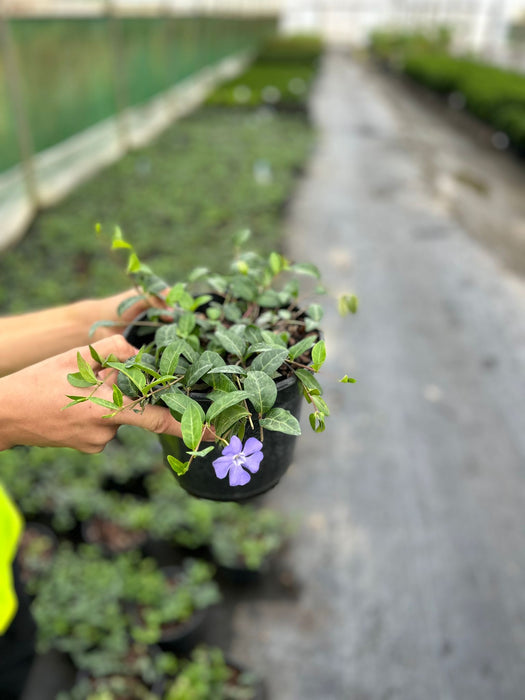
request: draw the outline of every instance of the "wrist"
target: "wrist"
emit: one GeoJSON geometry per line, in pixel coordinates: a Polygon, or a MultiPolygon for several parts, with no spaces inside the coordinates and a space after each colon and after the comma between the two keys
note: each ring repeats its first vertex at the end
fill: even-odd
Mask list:
{"type": "Polygon", "coordinates": [[[13,447],[19,443],[17,424],[16,396],[10,385],[13,375],[9,375],[5,377],[0,377],[0,451],[4,451],[13,447]]]}

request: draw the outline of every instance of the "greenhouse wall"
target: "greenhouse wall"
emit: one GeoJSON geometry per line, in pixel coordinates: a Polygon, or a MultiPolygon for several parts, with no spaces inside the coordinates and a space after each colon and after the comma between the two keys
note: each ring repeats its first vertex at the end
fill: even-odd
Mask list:
{"type": "Polygon", "coordinates": [[[194,107],[217,81],[232,76],[246,64],[262,39],[277,28],[273,16],[197,15],[133,16],[108,14],[104,16],[68,17],[14,17],[0,19],[0,210],[10,232],[4,226],[3,241],[18,237],[37,208],[55,202],[77,183],[130,148],[141,145],[181,114],[194,107]]]}

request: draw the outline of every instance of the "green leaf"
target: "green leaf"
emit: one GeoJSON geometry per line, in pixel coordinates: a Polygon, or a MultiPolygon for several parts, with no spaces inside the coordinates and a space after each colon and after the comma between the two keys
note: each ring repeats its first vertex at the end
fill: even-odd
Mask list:
{"type": "Polygon", "coordinates": [[[117,312],[118,316],[122,316],[125,312],[136,304],[140,301],[144,300],[144,295],[135,295],[126,299],[119,304],[117,308],[117,312]]]}
{"type": "Polygon", "coordinates": [[[220,294],[224,294],[227,289],[227,281],[224,276],[219,275],[215,274],[208,277],[207,281],[213,290],[220,294]]]}
{"type": "Polygon", "coordinates": [[[342,295],[338,301],[338,310],[341,316],[345,316],[349,313],[355,314],[358,309],[358,299],[356,295],[342,295]]]}
{"type": "Polygon", "coordinates": [[[308,316],[314,321],[319,322],[323,318],[324,312],[322,307],[318,304],[312,304],[308,307],[307,312],[308,316]]]}
{"type": "Polygon", "coordinates": [[[313,430],[317,433],[323,432],[325,429],[324,413],[317,411],[309,415],[309,421],[311,426],[313,430]]]}
{"type": "Polygon", "coordinates": [[[174,306],[178,305],[182,308],[189,310],[194,301],[193,297],[190,293],[186,291],[185,284],[180,282],[172,286],[166,297],[166,302],[168,306],[174,306]]]}
{"type": "Polygon", "coordinates": [[[307,391],[311,394],[323,395],[322,388],[314,375],[308,370],[302,368],[295,370],[295,374],[307,391]]]}
{"type": "Polygon", "coordinates": [[[222,310],[220,308],[216,307],[208,307],[206,310],[206,314],[208,318],[212,321],[216,321],[220,318],[222,314],[222,310]]]}
{"type": "Polygon", "coordinates": [[[95,385],[99,383],[96,377],[92,368],[88,363],[83,357],[80,352],[77,352],[77,361],[79,372],[82,378],[91,385],[95,385]]]}
{"type": "Polygon", "coordinates": [[[193,282],[206,276],[209,272],[208,268],[204,267],[196,267],[189,273],[188,278],[189,281],[193,282]]]}
{"type": "Polygon", "coordinates": [[[326,346],[324,341],[320,339],[314,346],[312,350],[312,365],[315,371],[319,370],[326,359],[326,346]]]}
{"type": "Polygon", "coordinates": [[[122,232],[119,226],[115,226],[112,239],[112,243],[111,248],[114,249],[124,248],[126,249],[133,250],[133,246],[131,244],[124,240],[122,232]]]}
{"type": "Polygon", "coordinates": [[[94,323],[90,326],[88,337],[92,338],[98,328],[105,327],[105,328],[109,327],[113,328],[117,327],[122,328],[122,322],[116,321],[102,320],[94,323]]]}
{"type": "Polygon", "coordinates": [[[311,263],[296,263],[291,266],[291,269],[295,272],[299,274],[303,274],[315,277],[316,279],[320,279],[321,275],[318,267],[311,263]]]}
{"type": "Polygon", "coordinates": [[[222,306],[222,311],[226,320],[236,323],[242,319],[242,313],[239,307],[234,303],[224,303],[222,306]]]}
{"type": "MultiPolygon", "coordinates": [[[[183,338],[187,338],[191,333],[195,327],[196,321],[194,314],[191,312],[185,312],[180,318],[178,322],[178,335],[183,338]]],[[[193,303],[193,297],[192,300],[193,303]]]]}
{"type": "Polygon", "coordinates": [[[115,384],[113,386],[113,401],[119,408],[123,406],[123,394],[119,387],[115,384]]]}
{"type": "Polygon", "coordinates": [[[260,425],[265,429],[280,432],[291,435],[301,435],[301,429],[298,421],[287,409],[279,408],[273,408],[268,412],[264,418],[260,419],[260,425]]]}
{"type": "Polygon", "coordinates": [[[246,340],[249,344],[253,345],[262,341],[262,335],[261,330],[256,326],[252,324],[246,326],[244,332],[244,336],[246,340]]]}
{"type": "Polygon", "coordinates": [[[252,301],[256,298],[257,292],[257,287],[255,283],[248,278],[238,278],[233,281],[231,285],[231,291],[234,296],[238,298],[243,299],[247,301],[252,301]]]}
{"type": "Polygon", "coordinates": [[[71,402],[67,404],[67,405],[63,407],[64,409],[84,402],[88,400],[88,398],[83,396],[67,395],[65,396],[70,399],[71,399],[71,402]]]}
{"type": "Polygon", "coordinates": [[[218,353],[211,351],[206,351],[202,353],[194,364],[189,366],[185,374],[184,383],[188,386],[192,386],[200,379],[211,370],[215,368],[222,369],[221,365],[226,363],[218,353]]]}
{"type": "Polygon", "coordinates": [[[210,302],[213,298],[211,295],[207,294],[199,296],[198,297],[194,299],[192,306],[190,310],[194,311],[205,305],[210,302]]]}
{"type": "Polygon", "coordinates": [[[101,358],[99,354],[93,346],[89,345],[89,348],[91,356],[98,364],[103,365],[104,363],[103,359],[101,358]]]}
{"type": "Polygon", "coordinates": [[[248,229],[242,229],[235,233],[233,237],[233,243],[234,247],[239,248],[243,246],[249,239],[251,235],[251,231],[248,229]]]}
{"type": "Polygon", "coordinates": [[[260,414],[264,413],[274,406],[277,395],[277,388],[274,381],[264,372],[260,371],[249,371],[244,381],[244,390],[248,393],[248,397],[256,412],[260,414]]]}
{"type": "Polygon", "coordinates": [[[279,294],[275,290],[269,289],[263,292],[257,297],[257,301],[261,307],[268,307],[272,308],[279,307],[280,301],[279,294]]]}
{"type": "Polygon", "coordinates": [[[85,388],[94,386],[92,381],[85,381],[79,371],[75,373],[71,373],[67,375],[67,379],[69,383],[73,386],[77,388],[85,388]]]}
{"type": "Polygon", "coordinates": [[[246,349],[246,344],[245,340],[236,334],[229,330],[221,328],[218,328],[215,332],[215,336],[223,348],[228,352],[240,358],[242,358],[246,349]]]}
{"type": "Polygon", "coordinates": [[[167,460],[172,469],[174,470],[177,475],[181,476],[187,472],[189,465],[189,461],[183,462],[171,455],[167,455],[167,460]]]}
{"type": "Polygon", "coordinates": [[[231,381],[228,376],[222,373],[215,373],[211,370],[203,379],[205,383],[212,387],[214,389],[222,392],[229,393],[237,390],[237,386],[231,381]]]}
{"type": "Polygon", "coordinates": [[[279,334],[273,332],[268,330],[263,330],[262,333],[263,341],[274,347],[287,347],[286,342],[281,338],[279,334]]]}
{"type": "Polygon", "coordinates": [[[181,420],[181,426],[182,438],[186,446],[191,450],[195,450],[200,443],[203,429],[203,425],[202,410],[198,404],[194,401],[190,400],[190,402],[183,414],[181,420]]]}
{"type": "Polygon", "coordinates": [[[242,367],[238,365],[225,365],[224,366],[216,367],[210,370],[209,374],[225,374],[246,375],[248,371],[242,367]]]}
{"type": "Polygon", "coordinates": [[[349,377],[345,373],[344,377],[339,380],[339,382],[344,383],[355,383],[356,381],[356,379],[349,377]]]}
{"type": "Polygon", "coordinates": [[[312,402],[319,412],[322,412],[326,416],[330,416],[330,411],[325,401],[321,396],[317,395],[312,395],[311,398],[312,402]]]}
{"type": "Polygon", "coordinates": [[[316,341],[316,337],[314,335],[310,335],[300,341],[294,345],[289,348],[289,357],[293,360],[300,356],[306,352],[314,345],[316,341]]]}
{"type": "Polygon", "coordinates": [[[178,388],[173,386],[165,391],[161,392],[160,397],[169,409],[181,416],[194,403],[200,413],[201,418],[204,422],[204,412],[199,404],[178,388]]]}
{"type": "Polygon", "coordinates": [[[233,426],[239,421],[250,415],[250,413],[243,404],[236,404],[224,410],[214,418],[213,423],[217,435],[222,436],[233,426]]]}
{"type": "Polygon", "coordinates": [[[173,323],[164,325],[158,328],[155,333],[155,345],[159,348],[165,347],[176,340],[180,340],[177,334],[177,326],[173,323]]]}
{"type": "Polygon", "coordinates": [[[194,457],[203,457],[210,453],[215,448],[214,444],[203,449],[197,451],[195,450],[189,451],[186,453],[194,457]]]}
{"type": "Polygon", "coordinates": [[[178,339],[166,346],[161,356],[159,367],[161,374],[174,374],[178,364],[180,356],[186,348],[186,344],[184,340],[178,339]]]}
{"type": "Polygon", "coordinates": [[[310,318],[306,317],[305,320],[305,331],[308,332],[319,329],[319,322],[316,321],[310,318]]]}
{"type": "Polygon", "coordinates": [[[275,348],[261,353],[251,362],[250,370],[255,371],[260,371],[264,372],[270,376],[273,376],[274,372],[281,367],[288,355],[288,350],[285,348],[275,348]]]}
{"type": "Polygon", "coordinates": [[[143,372],[137,368],[133,367],[127,367],[125,363],[119,362],[106,362],[107,366],[117,369],[123,374],[130,379],[130,380],[142,393],[146,385],[146,378],[143,372]]]}
{"type": "Polygon", "coordinates": [[[220,394],[213,398],[212,402],[206,413],[206,419],[208,423],[213,423],[216,416],[217,416],[225,410],[236,404],[241,404],[239,403],[249,397],[247,391],[239,390],[230,392],[220,392],[220,394]]]}
{"type": "Polygon", "coordinates": [[[95,404],[111,410],[112,411],[118,410],[119,406],[110,401],[97,397],[91,396],[87,399],[95,404]]]}
{"type": "Polygon", "coordinates": [[[278,275],[282,271],[288,268],[288,261],[281,255],[274,251],[270,253],[269,260],[269,265],[272,272],[274,276],[278,275]]]}

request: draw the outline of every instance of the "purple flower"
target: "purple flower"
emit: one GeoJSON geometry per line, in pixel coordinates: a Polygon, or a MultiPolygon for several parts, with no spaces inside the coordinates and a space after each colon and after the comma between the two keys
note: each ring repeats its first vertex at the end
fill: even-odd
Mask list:
{"type": "Polygon", "coordinates": [[[229,472],[229,482],[230,486],[238,486],[247,484],[250,480],[251,476],[246,469],[252,473],[256,473],[263,458],[262,448],[263,446],[261,442],[253,437],[248,438],[243,448],[242,442],[237,436],[233,436],[227,446],[223,449],[222,456],[216,459],[212,463],[214,467],[216,475],[219,479],[224,479],[229,472]]]}

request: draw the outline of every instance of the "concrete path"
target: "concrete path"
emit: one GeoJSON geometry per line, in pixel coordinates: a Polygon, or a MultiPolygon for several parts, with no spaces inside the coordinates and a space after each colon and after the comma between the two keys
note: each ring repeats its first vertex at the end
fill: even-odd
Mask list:
{"type": "Polygon", "coordinates": [[[524,700],[525,688],[525,284],[511,263],[521,249],[519,200],[511,207],[512,189],[525,182],[510,156],[486,150],[430,110],[343,54],[328,55],[312,104],[320,135],[319,146],[293,206],[288,225],[290,255],[316,262],[334,292],[354,290],[362,300],[359,315],[343,321],[330,309],[324,325],[331,359],[326,369],[327,400],[334,412],[326,433],[314,436],[305,421],[293,468],[264,502],[304,519],[286,560],[297,581],[296,593],[241,596],[233,611],[231,652],[236,658],[259,669],[267,679],[272,700],[524,700]],[[500,210],[501,236],[473,238],[468,223],[457,218],[462,202],[480,219],[491,209],[490,192],[498,193],[507,178],[509,203],[500,210]],[[489,189],[482,191],[454,170],[461,166],[483,179],[489,189]],[[358,377],[357,385],[341,385],[335,380],[345,373],[358,377]],[[511,224],[515,233],[506,239],[511,224]]]}

